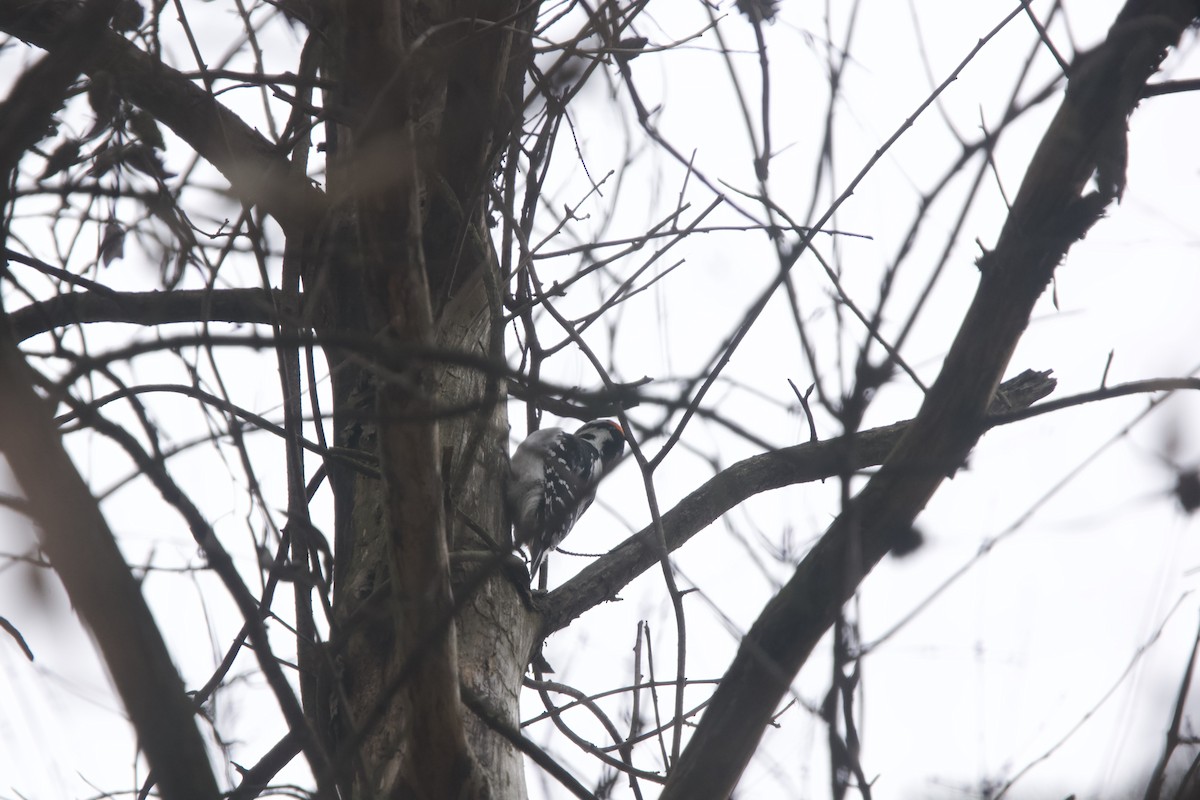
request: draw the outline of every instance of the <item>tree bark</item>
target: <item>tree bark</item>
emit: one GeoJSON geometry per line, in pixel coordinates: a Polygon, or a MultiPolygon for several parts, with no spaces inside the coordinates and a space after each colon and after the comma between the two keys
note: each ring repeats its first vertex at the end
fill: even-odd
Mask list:
{"type": "MultiPolygon", "coordinates": [[[[522,756],[460,702],[460,681],[501,721],[516,725],[518,696],[534,628],[517,585],[496,568],[512,549],[501,502],[507,459],[507,410],[498,376],[462,366],[413,362],[388,369],[336,348],[327,350],[334,387],[335,443],[379,458],[379,479],[329,465],[336,503],[335,647],[336,685],[334,719],[342,784],[354,797],[525,797],[522,756]],[[441,417],[446,408],[474,409],[455,417],[441,417]]],[[[307,292],[321,301],[319,332],[363,334],[389,344],[427,346],[503,360],[498,267],[483,214],[496,156],[495,140],[508,131],[509,93],[528,53],[528,31],[520,27],[516,2],[420,3],[376,0],[332,4],[326,73],[337,85],[326,102],[342,115],[328,130],[329,194],[333,211],[316,248],[321,260],[306,276],[307,292]]]]}

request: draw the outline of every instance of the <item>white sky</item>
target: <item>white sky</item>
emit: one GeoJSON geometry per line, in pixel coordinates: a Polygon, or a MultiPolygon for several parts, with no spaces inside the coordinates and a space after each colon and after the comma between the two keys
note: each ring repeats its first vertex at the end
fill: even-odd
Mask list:
{"type": "MultiPolygon", "coordinates": [[[[918,520],[928,545],[904,561],[885,560],[865,582],[857,609],[866,643],[888,631],[998,535],[1005,537],[921,614],[863,661],[863,764],[876,798],[975,797],[984,781],[998,786],[1041,757],[1118,687],[1061,749],[1017,783],[1010,797],[1119,797],[1140,787],[1158,752],[1197,619],[1195,523],[1178,512],[1168,494],[1175,478],[1162,457],[1197,463],[1194,398],[1175,397],[1122,437],[1150,399],[1140,396],[1067,411],[992,432],[918,520]],[[1061,491],[1059,481],[1087,464],[1061,491]]],[[[1010,368],[1054,369],[1060,397],[1095,388],[1113,351],[1108,383],[1190,374],[1200,363],[1197,260],[1200,155],[1193,141],[1199,114],[1195,93],[1149,99],[1132,120],[1128,194],[1071,254],[1057,275],[1058,309],[1045,296],[1010,368]]],[[[38,658],[32,665],[0,635],[0,797],[84,797],[131,786],[142,775],[122,713],[87,638],[52,581],[35,593],[28,569],[0,561],[0,613],[21,630],[38,658]]],[[[837,240],[847,292],[870,309],[881,270],[894,256],[920,196],[959,153],[946,118],[966,140],[995,125],[1019,63],[1036,40],[1027,21],[1019,20],[993,41],[884,159],[839,212],[835,227],[872,237],[837,240]]],[[[749,624],[791,566],[771,561],[767,550],[789,542],[797,558],[836,514],[838,489],[832,482],[757,497],[696,537],[677,557],[681,583],[700,590],[688,600],[690,679],[719,678],[749,624]]],[[[706,362],[777,268],[761,232],[694,236],[664,258],[687,262],[658,286],[625,304],[611,345],[619,378],[654,377],[662,397],[706,362]]],[[[931,87],[913,42],[914,12],[936,84],[1013,5],[994,2],[873,2],[860,7],[835,137],[836,192],[927,96],[931,87]]],[[[671,53],[642,55],[631,64],[647,104],[663,103],[659,129],[706,174],[747,192],[756,190],[745,136],[711,32],[671,53]]],[[[772,198],[799,219],[807,212],[826,103],[818,41],[825,33],[819,6],[785,1],[780,22],[769,28],[772,87],[772,198]]],[[[625,601],[591,611],[546,645],[558,680],[595,692],[629,679],[638,620],[650,620],[659,678],[673,677],[674,626],[660,576],[650,573],[623,593],[625,601]]],[[[788,378],[803,387],[812,382],[781,295],[748,337],[709,401],[757,435],[782,446],[806,439],[808,425],[793,410],[788,378]]],[[[211,577],[155,573],[144,585],[189,688],[204,682],[239,623],[211,577]]],[[[903,353],[924,380],[933,378],[976,283],[974,240],[994,244],[1003,217],[1004,199],[990,173],[936,293],[903,353]]],[[[795,707],[783,714],[739,788],[744,798],[827,797],[825,727],[795,707]]],[[[178,567],[200,561],[184,528],[142,485],[108,495],[103,506],[130,559],[178,567]]],[[[683,173],[664,153],[643,147],[619,199],[608,237],[635,235],[675,208],[683,173]]],[[[211,451],[181,456],[175,469],[252,571],[245,499],[211,451]]],[[[567,543],[568,549],[601,553],[649,520],[640,480],[627,461],[567,543]]],[[[620,168],[623,128],[635,128],[624,89],[613,102],[598,75],[571,114],[592,177],[620,168]]],[[[665,509],[712,474],[705,456],[727,465],[757,448],[708,423],[694,423],[655,481],[665,509]]],[[[236,732],[235,761],[253,764],[282,730],[249,660],[233,670],[246,678],[216,709],[222,730],[236,732]]],[[[894,334],[958,212],[963,176],[932,214],[891,303],[886,332],[894,334]]],[[[797,289],[821,341],[829,389],[838,346],[852,354],[859,330],[837,345],[825,280],[812,259],[796,266],[797,289]]],[[[1029,155],[1058,101],[1056,96],[1006,134],[994,158],[1005,193],[1014,196],[1029,155]]],[[[1096,45],[1120,4],[1090,0],[1068,4],[1070,33],[1057,21],[1049,29],[1061,52],[1096,45]]],[[[663,0],[637,26],[656,45],[683,38],[707,25],[703,6],[663,0]]],[[[251,354],[225,352],[238,398],[255,411],[275,411],[273,385],[251,354]]],[[[128,470],[105,443],[79,433],[69,440],[80,467],[102,493],[128,470]]],[[[723,4],[721,28],[757,103],[757,58],[749,25],[723,4]]],[[[552,180],[556,207],[581,198],[585,179],[565,131],[552,180]]],[[[867,426],[913,416],[920,394],[901,380],[880,392],[867,426]]],[[[797,698],[818,706],[830,682],[827,642],[795,681],[797,698]]],[[[527,731],[589,782],[595,764],[543,724],[527,731]]],[[[274,442],[262,437],[258,475],[275,509],[286,502],[274,442]]],[[[154,270],[131,257],[101,276],[122,288],[143,288],[154,270]]],[[[29,527],[0,509],[0,553],[28,550],[29,527]]],[[[192,4],[204,17],[214,62],[232,38],[217,31],[238,21],[192,4]]],[[[561,381],[596,385],[582,358],[554,365],[561,381]]],[[[583,285],[559,304],[568,311],[593,308],[598,290],[583,285]]],[[[1041,52],[1024,98],[1053,78],[1055,65],[1041,52]]],[[[154,406],[165,426],[195,409],[180,399],[154,406]]],[[[291,69],[288,34],[275,31],[267,56],[291,69]]],[[[165,360],[140,368],[146,381],[185,378],[165,360]]],[[[1167,62],[1165,78],[1196,76],[1195,55],[1167,62]]],[[[686,193],[693,215],[713,198],[693,177],[686,193]]],[[[552,579],[557,585],[585,561],[553,557],[552,579]]],[[[631,412],[642,423],[658,421],[659,408],[648,404],[631,412]]],[[[594,222],[610,212],[604,199],[581,208],[594,222]]],[[[708,222],[735,225],[742,219],[722,208],[708,222]]],[[[642,746],[638,764],[656,768],[655,747],[642,746]]],[[[836,435],[836,422],[818,412],[821,436],[836,435]]],[[[524,434],[524,411],[513,406],[514,439],[524,434]]],[[[541,262],[543,280],[574,269],[541,262]]],[[[643,263],[649,249],[618,266],[626,274],[643,263]]],[[[607,335],[595,329],[588,342],[608,353],[607,335]]],[[[701,686],[688,692],[689,708],[706,696],[701,686]]],[[[622,722],[627,703],[605,705],[622,722]]],[[[247,92],[237,110],[255,114],[247,92]]],[[[529,768],[533,797],[542,780],[529,768]]],[[[541,710],[530,695],[526,715],[541,710]]]]}

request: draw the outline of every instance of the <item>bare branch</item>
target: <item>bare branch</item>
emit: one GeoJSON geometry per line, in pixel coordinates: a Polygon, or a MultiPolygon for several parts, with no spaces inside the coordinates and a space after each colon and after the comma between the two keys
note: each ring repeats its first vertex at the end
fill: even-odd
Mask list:
{"type": "MultiPolygon", "coordinates": [[[[822,479],[881,465],[914,421],[908,420],[845,437],[806,443],[757,455],[733,464],[688,495],[661,518],[668,550],[674,551],[729,510],[758,493],[822,479]]],[[[630,537],[580,572],[575,578],[549,594],[542,609],[544,617],[543,635],[558,631],[592,607],[615,598],[618,592],[644,571],[660,563],[652,526],[630,537]]],[[[1045,372],[1026,371],[1005,383],[997,393],[994,410],[1026,407],[1052,392],[1057,382],[1045,372]]]]}
{"type": "Polygon", "coordinates": [[[15,339],[20,342],[39,334],[76,324],[114,322],[151,326],[177,322],[222,322],[256,324],[271,324],[277,317],[274,301],[279,299],[280,292],[258,289],[222,289],[218,290],[176,290],[168,292],[78,292],[59,295],[12,312],[9,316],[15,339]]]}
{"type": "Polygon", "coordinates": [[[981,283],[937,379],[914,420],[880,470],[837,519],[796,570],[791,580],[768,604],[746,637],[662,795],[663,800],[707,796],[727,796],[735,787],[773,713],[798,671],[860,582],[888,550],[893,532],[911,524],[947,475],[962,462],[981,434],[979,423],[1034,307],[1067,250],[1097,221],[1104,208],[1123,191],[1126,121],[1159,63],[1198,13],[1195,0],[1131,0],[1110,30],[1107,41],[1077,62],[1065,97],[1026,174],[996,248],[981,261],[981,283]],[[1098,192],[1082,193],[1092,175],[1097,174],[1098,192]]]}
{"type": "Polygon", "coordinates": [[[7,326],[0,318],[0,408],[0,449],[26,495],[41,532],[41,541],[74,606],[90,627],[166,797],[206,800],[217,797],[217,786],[181,680],[154,620],[94,498],[67,455],[44,401],[33,391],[25,361],[7,335],[7,326]]]}
{"type": "MultiPolygon", "coordinates": [[[[109,29],[100,34],[94,50],[82,67],[89,73],[101,69],[116,76],[116,87],[127,99],[168,126],[227,177],[234,193],[245,202],[258,205],[277,220],[286,232],[311,232],[324,215],[325,197],[303,174],[294,169],[283,153],[202,88],[109,29]]],[[[0,5],[0,29],[51,52],[64,46],[63,22],[73,5],[49,0],[35,3],[1,0],[0,5]]]]}

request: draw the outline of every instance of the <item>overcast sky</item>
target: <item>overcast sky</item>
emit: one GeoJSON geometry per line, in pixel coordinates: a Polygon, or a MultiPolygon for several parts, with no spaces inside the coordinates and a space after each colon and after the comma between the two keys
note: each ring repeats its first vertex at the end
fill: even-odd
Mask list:
{"type": "MultiPolygon", "coordinates": [[[[867,580],[853,606],[865,643],[875,643],[961,572],[958,579],[862,660],[863,765],[877,798],[974,797],[1021,774],[1010,797],[1119,797],[1141,786],[1159,751],[1200,612],[1194,590],[1200,557],[1194,522],[1173,504],[1171,464],[1200,463],[1195,398],[1175,396],[1146,413],[1151,395],[1071,409],[991,432],[918,520],[927,544],[907,560],[886,559],[867,580]]],[[[1194,92],[1144,101],[1131,123],[1129,183],[1125,197],[1068,256],[1013,359],[1010,371],[1053,369],[1063,397],[1097,388],[1107,368],[1107,384],[1193,374],[1200,365],[1200,222],[1200,151],[1194,143],[1200,107],[1194,92]]],[[[143,774],[121,709],[90,644],[52,575],[0,558],[0,614],[19,628],[37,657],[32,663],[0,636],[0,797],[85,797],[133,786],[143,774]]],[[[816,240],[823,255],[836,261],[848,295],[872,309],[881,271],[894,259],[921,197],[969,141],[997,125],[1019,68],[1037,41],[1029,21],[1020,18],[995,38],[886,155],[840,210],[832,226],[860,236],[816,240]]],[[[722,232],[688,238],[657,266],[684,265],[619,310],[614,328],[588,334],[621,379],[654,378],[650,391],[666,398],[708,362],[779,267],[762,232],[722,232]]],[[[818,214],[1014,4],[940,1],[861,4],[838,109],[832,179],[822,191],[818,214]]],[[[688,586],[689,679],[718,679],[759,610],[838,511],[839,488],[833,480],[756,497],[707,529],[675,556],[681,586],[688,586]]],[[[746,133],[707,13],[700,4],[661,0],[640,19],[637,31],[655,45],[687,40],[671,53],[644,53],[630,65],[662,134],[739,205],[759,210],[737,191],[757,192],[746,133]]],[[[572,110],[574,136],[561,139],[551,183],[554,204],[579,203],[588,185],[630,157],[626,133],[639,138],[616,205],[594,196],[570,230],[586,233],[606,219],[605,238],[635,236],[686,201],[688,221],[715,198],[712,190],[638,135],[626,92],[598,74],[572,110]]],[[[777,23],[767,27],[772,87],[772,199],[799,220],[807,218],[826,110],[824,8],[785,0],[777,23]]],[[[1006,133],[937,288],[902,354],[924,382],[932,381],[978,280],[974,260],[996,237],[1034,147],[1059,101],[1057,94],[1006,133]]],[[[804,441],[809,431],[787,383],[812,384],[785,295],[778,294],[742,346],[708,402],[762,440],[781,446],[804,441]]],[[[631,681],[637,623],[649,621],[660,680],[673,677],[674,624],[661,575],[652,571],[622,593],[624,601],[591,611],[547,643],[556,679],[593,693],[631,681]]],[[[797,705],[782,714],[739,788],[745,798],[827,797],[829,760],[824,725],[811,713],[829,688],[829,647],[826,641],[794,682],[797,705]]],[[[129,469],[107,444],[83,432],[68,439],[79,466],[94,487],[130,561],[181,570],[201,563],[189,534],[141,482],[119,486],[129,469]]],[[[190,689],[202,684],[241,624],[230,604],[207,573],[153,572],[143,585],[190,689]]],[[[664,510],[722,467],[762,449],[715,424],[697,420],[655,479],[664,510]]],[[[602,487],[599,500],[568,541],[567,549],[601,554],[650,520],[640,478],[629,460],[602,487]]],[[[210,448],[178,456],[176,468],[252,571],[244,488],[210,448]]],[[[235,761],[251,764],[280,736],[280,722],[249,659],[233,672],[244,679],[215,710],[224,729],[236,730],[235,761]]],[[[840,341],[826,276],[810,257],[794,270],[798,295],[821,342],[827,389],[840,392],[862,334],[849,323],[840,341]]],[[[885,317],[884,335],[894,335],[945,244],[972,167],[933,209],[885,317]]],[[[1048,30],[1063,54],[1098,44],[1120,5],[1106,0],[1078,0],[1048,30]]],[[[224,353],[233,391],[243,404],[277,419],[276,387],[254,353],[224,353]]],[[[751,28],[728,3],[717,12],[737,75],[758,102],[758,60],[751,28]]],[[[885,424],[915,415],[921,393],[903,376],[881,391],[864,424],[885,424]]],[[[259,436],[254,445],[265,497],[282,509],[286,496],[275,442],[259,436]]],[[[596,776],[595,763],[542,722],[526,732],[583,776],[596,776]]],[[[121,288],[144,288],[155,270],[132,244],[126,261],[101,276],[121,288]]],[[[27,554],[34,543],[27,522],[0,507],[0,554],[27,554]]],[[[293,36],[280,25],[265,28],[269,69],[294,69],[293,36]]],[[[198,35],[217,59],[237,19],[208,13],[198,35]]],[[[583,358],[569,353],[553,364],[555,380],[597,385],[583,358]]],[[[571,291],[559,307],[574,314],[593,308],[609,277],[571,291]]],[[[1019,97],[1029,98],[1055,77],[1057,66],[1042,49],[1019,97]]],[[[1168,61],[1162,78],[1196,77],[1200,67],[1194,48],[1168,61]]],[[[564,555],[551,558],[554,585],[588,562],[564,555]]],[[[192,409],[166,401],[155,413],[166,429],[180,419],[192,409]]],[[[747,219],[723,204],[705,224],[744,225],[747,219]]],[[[657,423],[662,407],[647,403],[630,414],[644,424],[657,423]]],[[[822,438],[840,432],[834,418],[818,409],[815,420],[822,438]]],[[[9,47],[0,74],[11,73],[28,55],[9,47]]],[[[262,114],[243,93],[227,100],[246,115],[262,114]]],[[[512,406],[513,440],[524,435],[524,408],[512,406]]],[[[648,250],[613,267],[626,275],[645,262],[648,250]]],[[[641,747],[638,762],[657,769],[656,747],[641,747]]],[[[94,341],[124,341],[136,333],[113,328],[94,341]]],[[[172,148],[167,165],[186,166],[189,154],[172,148]]],[[[837,17],[829,27],[840,46],[847,21],[837,17]]],[[[543,281],[572,265],[546,261],[543,281]]],[[[709,689],[697,685],[685,705],[701,703],[709,689]]],[[[542,710],[532,694],[523,705],[529,717],[542,710]]],[[[30,230],[32,249],[54,252],[30,230]]],[[[532,797],[544,781],[530,766],[532,797]]],[[[626,700],[605,706],[621,720],[626,700]]],[[[171,58],[188,67],[182,43],[171,58]]]]}

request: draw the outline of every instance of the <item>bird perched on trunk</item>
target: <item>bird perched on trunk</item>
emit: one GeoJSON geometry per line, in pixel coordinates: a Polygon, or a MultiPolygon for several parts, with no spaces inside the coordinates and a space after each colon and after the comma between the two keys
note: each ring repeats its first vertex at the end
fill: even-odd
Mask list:
{"type": "Polygon", "coordinates": [[[612,420],[600,420],[587,423],[572,434],[557,428],[547,428],[535,432],[519,445],[511,460],[506,496],[507,507],[514,526],[516,543],[527,547],[530,554],[530,581],[534,580],[548,552],[558,547],[594,499],[598,482],[622,455],[625,444],[623,428],[612,420]]]}

